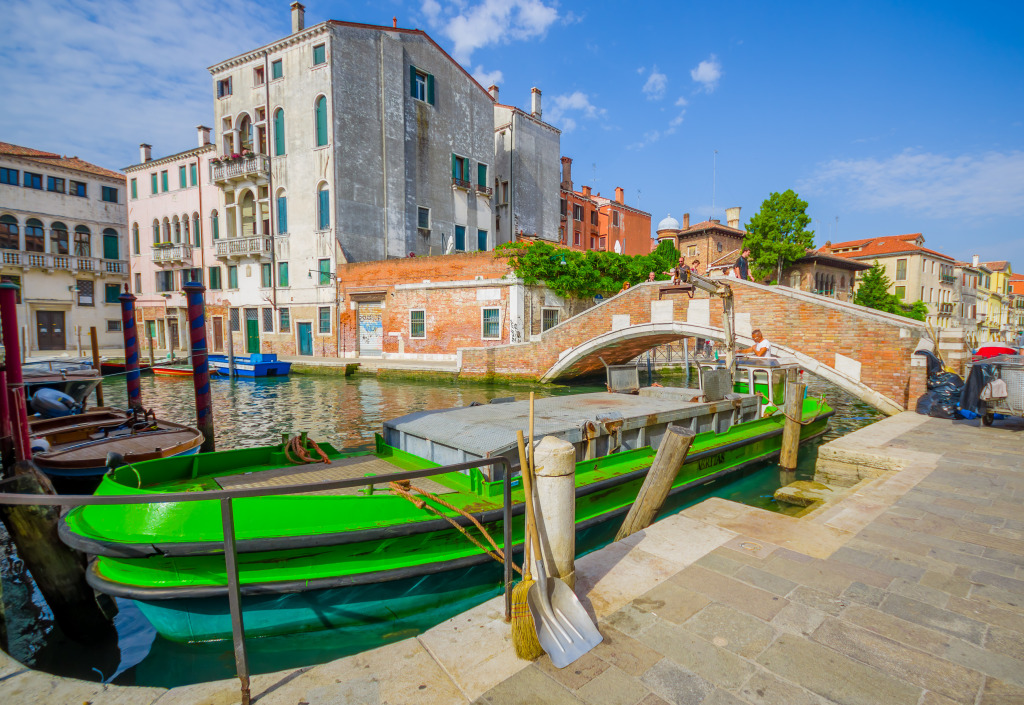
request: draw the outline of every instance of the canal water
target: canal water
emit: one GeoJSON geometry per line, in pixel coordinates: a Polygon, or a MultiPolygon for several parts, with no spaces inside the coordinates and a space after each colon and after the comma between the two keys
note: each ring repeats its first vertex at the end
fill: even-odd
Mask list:
{"type": "MultiPolygon", "coordinates": [[[[217,446],[222,449],[278,443],[282,433],[306,431],[314,438],[353,450],[370,450],[384,420],[419,410],[464,406],[498,397],[527,398],[530,388],[388,378],[296,375],[289,378],[212,381],[217,446]]],[[[25,664],[50,673],[96,681],[168,687],[234,676],[234,662],[231,641],[181,645],[159,637],[131,601],[118,599],[119,613],[115,620],[116,636],[98,644],[80,645],[62,636],[0,525],[0,576],[3,580],[3,599],[7,606],[10,654],[25,664]]],[[[358,631],[352,629],[246,640],[250,667],[253,674],[316,664],[413,636],[481,601],[476,599],[416,618],[358,631]]],[[[781,478],[776,464],[767,464],[737,478],[726,478],[673,501],[674,512],[714,495],[773,511],[794,512],[801,508],[775,503],[774,490],[795,478],[781,478]]],[[[801,449],[796,479],[811,479],[819,445],[878,420],[882,414],[822,380],[808,375],[808,395],[823,396],[836,413],[825,436],[801,449]]],[[[161,417],[190,425],[196,422],[191,378],[142,377],[143,404],[161,417]]],[[[125,407],[126,395],[122,377],[113,377],[104,388],[107,405],[125,407]]],[[[601,386],[544,387],[534,390],[541,396],[603,391],[601,386]]],[[[683,386],[682,376],[657,379],[666,386],[683,386]]]]}

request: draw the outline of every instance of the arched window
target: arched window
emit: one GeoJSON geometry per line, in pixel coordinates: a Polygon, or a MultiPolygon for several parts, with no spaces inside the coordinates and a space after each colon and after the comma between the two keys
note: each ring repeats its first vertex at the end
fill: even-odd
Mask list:
{"type": "Polygon", "coordinates": [[[112,228],[107,228],[103,230],[103,258],[109,260],[119,260],[120,256],[119,237],[117,231],[112,228]]]}
{"type": "Polygon", "coordinates": [[[170,220],[165,217],[163,221],[162,242],[168,243],[171,242],[171,229],[170,220]]]}
{"type": "Polygon", "coordinates": [[[251,190],[245,190],[241,196],[237,211],[241,219],[241,236],[244,237],[255,235],[256,221],[256,200],[251,190]]]}
{"type": "Polygon", "coordinates": [[[65,255],[69,254],[69,236],[67,227],[63,222],[57,221],[51,224],[50,247],[50,252],[53,254],[65,255]]]}
{"type": "Polygon", "coordinates": [[[285,148],[284,113],[283,109],[279,108],[274,114],[273,124],[274,134],[274,152],[275,156],[281,156],[285,154],[285,148]]]}
{"type": "Polygon", "coordinates": [[[42,222],[34,218],[29,218],[25,224],[25,250],[31,252],[45,252],[44,241],[44,234],[42,222]]]}
{"type": "Polygon", "coordinates": [[[194,212],[192,217],[194,246],[198,247],[202,247],[202,241],[199,216],[198,212],[194,212]]]}
{"type": "Polygon", "coordinates": [[[277,232],[280,234],[285,234],[288,232],[287,217],[287,199],[284,189],[279,189],[276,200],[277,206],[277,232]]]}
{"type": "Polygon", "coordinates": [[[152,240],[154,245],[155,245],[161,242],[160,233],[160,225],[158,220],[154,219],[152,226],[152,240]]]}
{"type": "Polygon", "coordinates": [[[211,213],[211,234],[213,240],[219,239],[219,220],[218,213],[215,209],[211,213]]]}
{"type": "Polygon", "coordinates": [[[191,235],[189,218],[186,214],[181,220],[183,232],[183,238],[185,244],[191,244],[191,235]]]}
{"type": "Polygon", "coordinates": [[[315,125],[316,147],[325,146],[328,144],[327,117],[327,104],[326,97],[322,95],[315,100],[315,125]]]}
{"type": "Polygon", "coordinates": [[[140,232],[138,223],[133,223],[132,229],[133,247],[133,252],[136,256],[140,254],[140,232]]]}
{"type": "Polygon", "coordinates": [[[0,216],[0,249],[20,250],[19,228],[17,218],[8,214],[0,216]]]}
{"type": "Polygon", "coordinates": [[[174,216],[172,220],[173,234],[173,241],[176,245],[181,243],[181,224],[179,220],[178,216],[174,216]]]}
{"type": "Polygon", "coordinates": [[[75,227],[75,256],[88,257],[92,256],[91,251],[91,233],[88,227],[80,225],[75,227]]]}
{"type": "Polygon", "coordinates": [[[252,150],[253,140],[253,129],[252,122],[248,115],[243,115],[238,124],[239,144],[241,151],[252,150]]]}
{"type": "Polygon", "coordinates": [[[330,210],[329,189],[327,183],[322,183],[318,189],[318,230],[328,230],[330,227],[330,210]]]}

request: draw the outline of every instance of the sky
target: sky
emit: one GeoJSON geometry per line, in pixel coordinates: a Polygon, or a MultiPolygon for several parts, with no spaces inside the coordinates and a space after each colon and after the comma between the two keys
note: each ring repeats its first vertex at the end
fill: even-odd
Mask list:
{"type": "MultiPolygon", "coordinates": [[[[529,110],[531,87],[542,89],[544,119],[561,128],[561,153],[573,159],[573,181],[609,196],[621,185],[628,203],[651,213],[653,227],[666,216],[725,220],[725,207],[740,206],[742,227],[772,193],[793,189],[807,202],[816,243],[922,232],[929,247],[959,259],[1010,260],[1024,273],[1024,2],[820,2],[571,2],[567,0],[351,0],[306,0],[306,26],[328,19],[422,28],[485,86],[498,84],[502,102],[529,110]]],[[[213,124],[211,65],[290,34],[288,0],[138,0],[2,0],[0,23],[7,30],[0,46],[0,140],[79,157],[114,170],[138,162],[138,143],[152,143],[154,158],[194,147],[196,124],[213,124]]]]}

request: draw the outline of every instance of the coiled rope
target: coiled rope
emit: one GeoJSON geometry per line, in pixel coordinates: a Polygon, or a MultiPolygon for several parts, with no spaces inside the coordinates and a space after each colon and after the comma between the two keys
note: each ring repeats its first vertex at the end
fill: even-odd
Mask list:
{"type": "Polygon", "coordinates": [[[319,459],[315,459],[308,453],[303,445],[300,437],[297,436],[290,439],[288,443],[283,448],[286,459],[293,464],[307,464],[319,462],[329,464],[330,460],[326,453],[311,439],[307,439],[308,445],[309,443],[319,456],[319,459]],[[295,457],[291,456],[293,452],[295,457]]]}
{"type": "MultiPolygon", "coordinates": [[[[389,488],[393,493],[410,501],[418,508],[428,511],[445,520],[461,533],[471,542],[489,556],[500,563],[505,563],[505,555],[485,528],[473,515],[460,508],[454,506],[435,495],[412,485],[410,481],[389,482],[389,488]],[[456,521],[436,508],[428,504],[422,499],[416,497],[413,493],[421,495],[457,513],[470,520],[487,540],[490,544],[493,550],[487,548],[456,521]]],[[[515,572],[521,574],[522,569],[512,561],[512,567],[515,572]]]]}

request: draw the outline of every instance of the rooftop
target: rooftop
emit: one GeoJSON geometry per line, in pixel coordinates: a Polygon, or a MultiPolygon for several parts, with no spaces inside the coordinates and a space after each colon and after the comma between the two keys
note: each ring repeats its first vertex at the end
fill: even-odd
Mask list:
{"type": "Polygon", "coordinates": [[[118,172],[107,169],[85,161],[75,156],[70,157],[4,142],[0,142],[0,155],[6,155],[28,160],[44,166],[52,166],[120,180],[124,180],[124,175],[118,172]]]}

